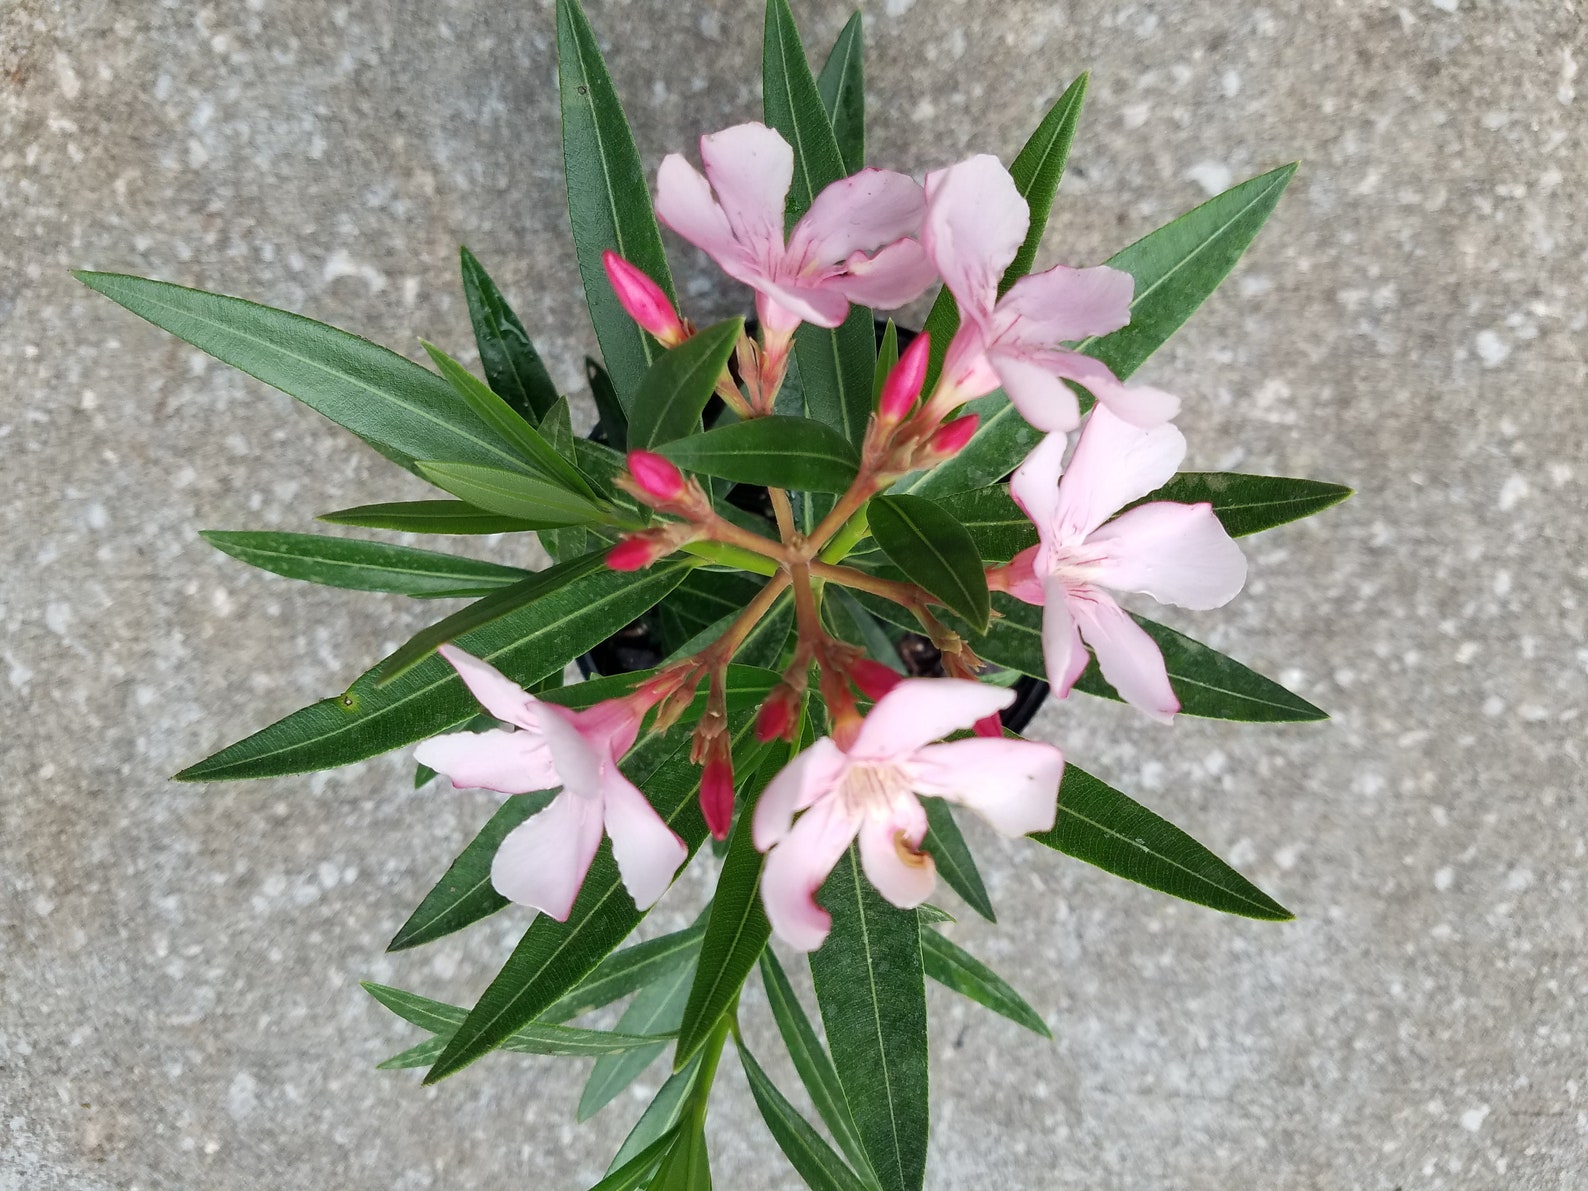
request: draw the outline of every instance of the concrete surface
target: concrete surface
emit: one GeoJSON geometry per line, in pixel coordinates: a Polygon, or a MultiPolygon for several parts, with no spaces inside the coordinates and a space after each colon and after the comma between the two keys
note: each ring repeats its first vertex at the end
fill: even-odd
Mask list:
{"type": "MultiPolygon", "coordinates": [[[[1215,3],[880,0],[868,6],[873,159],[916,172],[978,150],[1012,154],[1045,105],[1083,67],[1095,70],[1092,97],[1044,259],[1092,263],[1230,181],[1302,157],[1293,191],[1235,278],[1144,375],[1184,395],[1192,465],[1345,480],[1362,493],[1336,513],[1250,541],[1253,580],[1229,610],[1172,618],[1335,712],[1331,725],[1263,729],[1185,721],[1169,732],[1092,701],[1046,710],[1039,728],[1076,758],[1195,832],[1299,913],[1289,927],[1238,922],[1137,889],[1069,860],[975,835],[1004,924],[963,923],[955,937],[1004,970],[1054,1026],[1052,1046],[935,989],[933,1188],[1574,1188],[1588,1185],[1588,985],[1583,711],[1588,701],[1585,349],[1585,23],[1581,0],[1215,3]]],[[[419,333],[462,353],[469,343],[454,254],[467,241],[509,291],[561,382],[575,388],[587,332],[560,190],[550,3],[266,0],[214,5],[10,0],[0,10],[0,680],[0,1188],[573,1188],[595,1178],[641,1104],[630,1096],[576,1129],[577,1063],[498,1057],[433,1091],[371,1066],[413,1036],[356,987],[371,977],[462,1000],[480,988],[526,920],[506,914],[460,939],[388,959],[383,943],[493,805],[483,795],[411,791],[401,757],[313,778],[201,789],[167,784],[164,775],[344,682],[422,621],[411,604],[278,582],[206,548],[199,527],[310,528],[310,513],[420,489],[290,400],[206,359],[71,282],[68,267],[117,268],[241,294],[335,322],[416,355],[419,333]]],[[[758,114],[759,10],[750,4],[591,0],[649,165],[703,131],[758,114]]],[[[718,1187],[781,1188],[794,1183],[731,1069],[712,1119],[718,1187]]],[[[684,251],[674,256],[693,315],[738,309],[742,296],[684,251]]],[[[798,3],[810,43],[827,44],[846,15],[838,3],[798,3]]],[[[663,907],[677,923],[708,888],[698,866],[663,907]]],[[[752,1031],[770,1054],[764,1005],[751,995],[752,1031]]]]}

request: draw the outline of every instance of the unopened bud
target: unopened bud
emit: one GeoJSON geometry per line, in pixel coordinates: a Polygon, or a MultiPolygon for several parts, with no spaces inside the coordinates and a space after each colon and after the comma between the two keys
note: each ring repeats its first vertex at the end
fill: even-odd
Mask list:
{"type": "Polygon", "coordinates": [[[716,840],[726,839],[732,822],[735,795],[733,764],[726,737],[716,737],[709,748],[701,778],[700,804],[708,829],[716,840]]]}
{"type": "Polygon", "coordinates": [[[655,531],[647,531],[626,536],[610,549],[606,556],[606,563],[609,569],[622,572],[632,572],[648,567],[673,550],[673,546],[665,536],[655,531]]]}
{"type": "Polygon", "coordinates": [[[1003,735],[1003,727],[1000,713],[995,712],[990,715],[976,721],[973,730],[976,736],[1002,739],[1003,735]]]}
{"type": "Polygon", "coordinates": [[[684,493],[686,482],[681,472],[671,461],[656,453],[637,449],[629,452],[627,456],[628,470],[640,492],[660,503],[665,503],[675,500],[684,493]]]}
{"type": "Polygon", "coordinates": [[[887,377],[879,397],[878,414],[880,421],[889,424],[897,424],[907,417],[914,406],[925,380],[930,350],[930,340],[925,332],[916,336],[887,377]]]}
{"type": "Polygon", "coordinates": [[[977,415],[968,415],[957,419],[941,427],[928,439],[925,449],[932,455],[945,459],[958,453],[972,438],[980,421],[977,415]]]}
{"type": "Polygon", "coordinates": [[[667,347],[675,346],[687,338],[687,332],[665,292],[643,272],[613,251],[603,252],[603,261],[609,280],[620,303],[637,324],[667,347]]]}
{"type": "Polygon", "coordinates": [[[849,677],[854,686],[869,699],[874,702],[882,697],[901,681],[902,676],[885,665],[870,658],[861,658],[850,664],[848,668],[849,677]]]}
{"type": "Polygon", "coordinates": [[[797,699],[797,693],[786,684],[779,684],[762,705],[757,716],[756,731],[757,738],[765,744],[778,739],[792,740],[794,724],[794,711],[797,699]]]}

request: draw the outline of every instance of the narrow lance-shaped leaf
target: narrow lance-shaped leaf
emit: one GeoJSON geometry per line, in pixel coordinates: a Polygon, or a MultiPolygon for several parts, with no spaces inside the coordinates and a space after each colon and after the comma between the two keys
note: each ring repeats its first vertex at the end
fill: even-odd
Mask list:
{"type": "Polygon", "coordinates": [[[608,510],[556,484],[521,471],[452,462],[422,461],[415,465],[426,480],[477,507],[535,525],[539,528],[599,523],[611,520],[608,510]]]}
{"type": "Polygon", "coordinates": [[[983,918],[996,923],[996,916],[983,881],[965,840],[947,803],[941,799],[928,797],[921,800],[927,814],[929,829],[923,848],[932,856],[939,874],[952,889],[983,918]]]}
{"type": "Polygon", "coordinates": [[[598,428],[608,445],[619,452],[627,450],[627,415],[623,406],[619,401],[610,377],[605,370],[593,359],[586,357],[585,361],[586,375],[598,416],[598,428]]]}
{"type": "Polygon", "coordinates": [[[810,965],[833,1060],[864,1149],[884,1191],[920,1191],[925,1169],[929,1113],[925,990],[918,920],[915,910],[901,910],[886,902],[863,877],[853,845],[838,863],[823,888],[822,903],[832,915],[833,928],[824,945],[810,956],[810,965]]]}
{"type": "Polygon", "coordinates": [[[611,1003],[652,984],[681,967],[687,967],[698,952],[704,925],[704,915],[689,927],[613,952],[600,962],[588,975],[541,1014],[540,1020],[561,1022],[611,1003]]]}
{"type": "Polygon", "coordinates": [[[866,150],[862,13],[857,10],[844,27],[831,50],[817,79],[817,86],[822,104],[831,124],[846,174],[852,174],[864,168],[866,150]]]}
{"type": "Polygon", "coordinates": [[[557,0],[559,96],[570,218],[581,278],[602,355],[620,405],[627,410],[646,371],[663,354],[660,346],[639,328],[621,307],[606,275],[601,255],[610,249],[641,270],[673,298],[673,286],[640,157],[594,33],[577,0],[557,0]]]}
{"type": "Polygon", "coordinates": [[[935,931],[923,928],[921,938],[925,972],[930,978],[1043,1037],[1052,1038],[1051,1032],[1040,1016],[1010,985],[983,963],[935,931]]]}
{"type": "Polygon", "coordinates": [[[1061,787],[1057,822],[1052,830],[1030,836],[1037,842],[1087,862],[1123,878],[1182,899],[1239,916],[1272,921],[1289,921],[1293,915],[1188,834],[1071,763],[1066,766],[1061,787]]]}
{"type": "Polygon", "coordinates": [[[523,532],[537,529],[535,523],[481,510],[463,501],[438,499],[365,505],[320,515],[317,520],[332,524],[405,532],[456,535],[486,535],[509,532],[523,532]]]}
{"type": "Polygon", "coordinates": [[[672,1075],[661,1087],[626,1138],[609,1167],[609,1174],[619,1169],[652,1146],[658,1139],[668,1135],[673,1135],[685,1105],[694,1089],[700,1067],[700,1058],[698,1057],[683,1070],[672,1075]]]}
{"type": "Polygon", "coordinates": [[[770,1132],[803,1180],[812,1191],[866,1191],[866,1186],[809,1124],[798,1113],[771,1081],[741,1041],[737,1048],[753,1096],[770,1132]]]}
{"type": "Polygon", "coordinates": [[[678,1137],[668,1152],[649,1186],[648,1191],[712,1191],[712,1187],[703,1117],[690,1116],[680,1127],[678,1137]]]}
{"type": "MultiPolygon", "coordinates": [[[[359,677],[342,695],[320,701],[294,713],[176,775],[180,781],[212,781],[275,776],[325,769],[365,759],[449,729],[475,716],[479,707],[451,666],[438,657],[428,658],[388,686],[376,686],[381,665],[359,677]]],[[[460,647],[492,664],[523,686],[557,670],[645,611],[683,579],[688,564],[663,562],[640,576],[620,574],[602,569],[582,575],[456,640],[460,647]]]]}
{"type": "Polygon", "coordinates": [[[516,460],[444,380],[409,360],[360,337],[301,316],[236,298],[126,275],[82,272],[74,274],[80,281],[201,350],[290,395],[355,434],[404,467],[414,471],[417,460],[441,458],[493,467],[516,467],[516,460]]]}
{"type": "Polygon", "coordinates": [[[286,577],[339,588],[419,596],[448,594],[466,590],[479,595],[526,579],[530,572],[497,564],[391,544],[307,534],[236,531],[203,531],[201,536],[219,550],[253,566],[286,577]]]}
{"type": "Polygon", "coordinates": [[[492,389],[523,417],[538,421],[558,398],[556,387],[522,324],[495,284],[468,248],[459,249],[464,291],[483,368],[492,389]]]}
{"type": "Polygon", "coordinates": [[[729,424],[666,443],[659,452],[685,470],[765,487],[840,493],[848,488],[860,466],[857,450],[835,430],[809,419],[773,415],[729,424]]]}
{"type": "Polygon", "coordinates": [[[985,571],[975,545],[966,530],[941,506],[920,496],[875,497],[868,506],[871,533],[887,556],[905,575],[970,622],[979,632],[986,629],[990,610],[985,571]]]}
{"type": "MultiPolygon", "coordinates": [[[[674,962],[665,970],[657,973],[653,980],[639,989],[620,1017],[616,1027],[621,1032],[637,1034],[676,1034],[682,1022],[699,951],[697,947],[674,953],[674,962]]],[[[582,1092],[576,1113],[577,1121],[588,1121],[666,1051],[665,1042],[600,1060],[594,1066],[582,1092]]]]}
{"type": "Polygon", "coordinates": [[[1342,485],[1311,480],[1227,473],[1181,473],[1139,502],[1168,501],[1191,504],[1210,503],[1223,528],[1233,537],[1245,536],[1307,517],[1340,503],[1352,495],[1352,489],[1342,485]]]}
{"type": "Polygon", "coordinates": [[[663,1132],[624,1163],[612,1170],[588,1191],[635,1191],[642,1187],[648,1187],[651,1175],[677,1139],[674,1132],[663,1132]]]}
{"type": "MultiPolygon", "coordinates": [[[[567,397],[558,397],[541,421],[538,430],[552,450],[565,459],[576,459],[578,455],[578,441],[573,432],[570,406],[567,397]]],[[[554,560],[560,562],[592,550],[589,531],[585,527],[573,526],[563,528],[542,530],[539,534],[541,543],[554,560]]]]}
{"type": "Polygon", "coordinates": [[[628,411],[628,439],[630,447],[650,449],[698,431],[702,411],[711,396],[743,329],[743,319],[735,318],[722,321],[702,331],[666,353],[644,375],[628,411]]]}

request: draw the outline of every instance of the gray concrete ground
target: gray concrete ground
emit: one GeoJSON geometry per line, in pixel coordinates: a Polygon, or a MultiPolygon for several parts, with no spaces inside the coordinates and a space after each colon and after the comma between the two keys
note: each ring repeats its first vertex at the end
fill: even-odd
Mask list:
{"type": "MultiPolygon", "coordinates": [[[[1250,587],[1228,610],[1173,619],[1334,711],[1332,724],[1268,729],[1189,721],[1165,731],[1091,700],[1045,710],[1039,732],[1206,840],[1299,913],[1287,927],[1238,922],[1125,884],[1073,861],[975,835],[1004,924],[963,923],[954,936],[1004,970],[1054,1027],[1053,1045],[934,989],[934,1188],[1572,1188],[1588,1185],[1588,983],[1583,710],[1588,703],[1585,495],[1585,24],[1580,0],[1229,4],[880,0],[868,6],[873,159],[916,172],[978,150],[1011,155],[1044,107],[1081,68],[1095,70],[1091,102],[1043,259],[1092,263],[1225,184],[1299,156],[1305,164],[1277,216],[1230,284],[1144,374],[1184,395],[1192,465],[1344,480],[1361,494],[1337,512],[1250,541],[1250,587]]],[[[422,607],[272,580],[206,548],[199,527],[310,528],[310,513],[420,489],[316,416],[149,327],[71,282],[69,267],[121,269],[249,296],[341,324],[415,355],[420,333],[467,355],[467,321],[453,269],[464,241],[497,273],[565,385],[591,342],[577,289],[560,186],[551,5],[283,0],[208,5],[10,0],[0,10],[0,749],[0,1188],[571,1187],[595,1178],[642,1101],[630,1096],[576,1129],[577,1064],[498,1057],[435,1090],[371,1067],[411,1035],[356,987],[371,977],[462,1000],[479,989],[526,920],[517,913],[419,953],[383,957],[389,934],[492,807],[485,795],[411,790],[402,757],[308,779],[194,789],[164,775],[346,681],[422,622],[422,607]]],[[[705,130],[758,115],[759,14],[750,4],[591,0],[648,164],[705,130]]],[[[731,1070],[713,1117],[717,1185],[751,1189],[794,1184],[731,1070]]],[[[674,257],[692,314],[736,310],[740,294],[684,251],[674,257]]],[[[798,3],[810,43],[828,42],[846,16],[838,3],[798,3]]],[[[663,906],[677,923],[708,888],[699,866],[663,906]]],[[[765,1005],[753,993],[747,1015],[770,1053],[765,1005]]]]}

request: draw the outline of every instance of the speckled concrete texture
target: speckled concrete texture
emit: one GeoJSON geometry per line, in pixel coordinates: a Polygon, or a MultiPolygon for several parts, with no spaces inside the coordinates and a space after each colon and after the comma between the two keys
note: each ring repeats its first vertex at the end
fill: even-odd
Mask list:
{"type": "MultiPolygon", "coordinates": [[[[1063,857],[973,834],[1003,922],[955,926],[953,936],[1005,972],[1054,1027],[1051,1046],[935,988],[932,1188],[1560,1189],[1588,1186],[1588,836],[1583,711],[1588,702],[1585,120],[1588,32],[1581,0],[1407,0],[1403,3],[878,0],[867,5],[873,160],[915,172],[978,150],[1011,156],[1043,109],[1080,69],[1095,71],[1090,101],[1043,259],[1092,263],[1229,183],[1299,156],[1304,166],[1270,226],[1228,285],[1142,375],[1185,396],[1191,466],[1310,476],[1356,485],[1357,499],[1324,517],[1248,540],[1252,582],[1230,609],[1171,619],[1334,711],[1332,724],[1269,729],[1187,721],[1168,731],[1094,700],[1046,709],[1039,732],[1208,842],[1299,914],[1285,927],[1235,921],[1128,885],[1063,857]]],[[[414,954],[382,955],[390,934],[493,807],[485,795],[414,790],[399,756],[312,778],[207,788],[168,784],[165,775],[347,681],[424,621],[422,606],[276,581],[208,549],[197,528],[312,528],[312,513],[422,489],[316,416],[77,287],[69,267],[120,269],[244,295],[349,327],[416,356],[420,333],[472,359],[454,253],[466,241],[507,289],[561,382],[577,390],[587,331],[561,195],[551,5],[292,0],[215,4],[8,0],[0,17],[0,1188],[577,1188],[594,1180],[643,1102],[636,1093],[575,1128],[579,1063],[496,1056],[436,1089],[371,1067],[413,1036],[356,987],[367,977],[462,1001],[479,991],[527,920],[515,913],[414,954]]],[[[759,11],[750,4],[590,0],[648,165],[705,130],[758,115],[759,11]]],[[[729,1061],[712,1123],[718,1187],[793,1186],[729,1061]]],[[[674,253],[690,314],[711,317],[744,301],[691,253],[674,253]]],[[[838,3],[797,3],[811,45],[828,43],[847,15],[838,3]]],[[[682,922],[710,886],[699,864],[662,906],[662,924],[682,922]]],[[[763,1001],[752,991],[746,1019],[764,1057],[774,1052],[763,1001]]]]}

